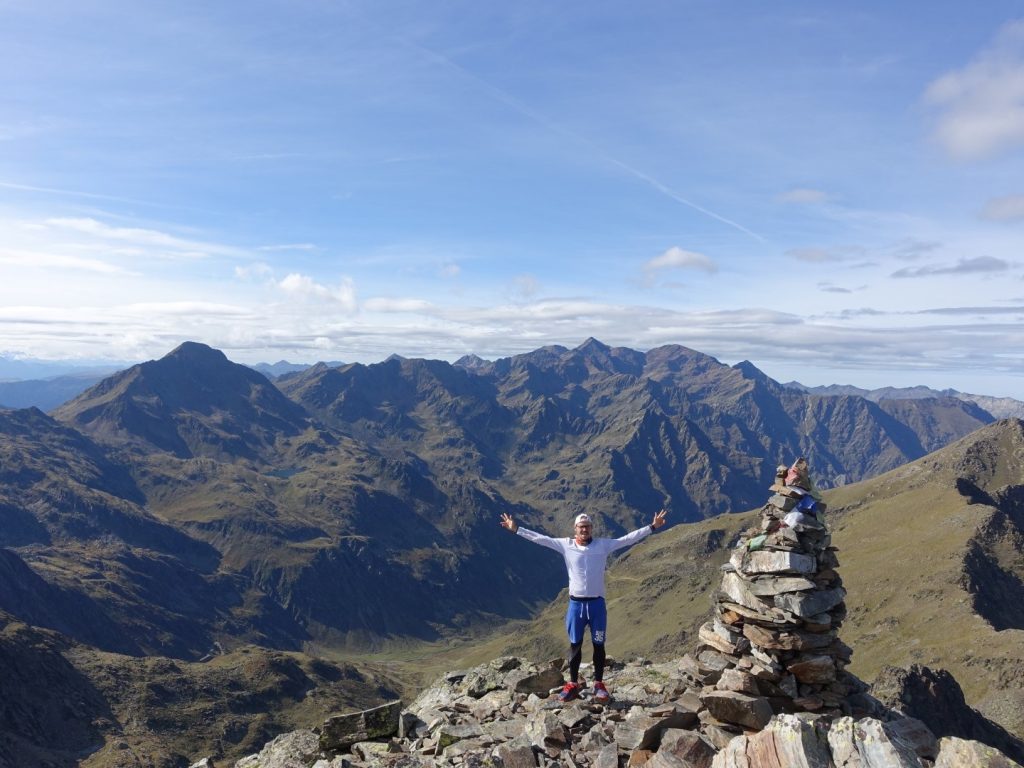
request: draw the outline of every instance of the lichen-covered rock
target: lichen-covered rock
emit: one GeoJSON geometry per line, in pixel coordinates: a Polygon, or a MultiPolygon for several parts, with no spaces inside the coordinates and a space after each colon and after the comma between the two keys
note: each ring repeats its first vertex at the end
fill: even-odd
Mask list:
{"type": "Polygon", "coordinates": [[[679,729],[668,729],[663,733],[660,746],[652,758],[645,764],[650,768],[710,768],[716,750],[695,731],[679,729]]]}
{"type": "Polygon", "coordinates": [[[828,741],[836,768],[923,768],[924,764],[910,743],[894,736],[885,728],[885,724],[875,718],[867,718],[857,721],[847,716],[834,721],[828,735],[828,741]]]}
{"type": "Polygon", "coordinates": [[[358,712],[333,716],[327,719],[322,725],[319,745],[324,752],[343,752],[356,742],[392,737],[398,735],[401,701],[394,701],[387,704],[358,712]]]}
{"type": "Polygon", "coordinates": [[[319,740],[316,734],[309,730],[299,730],[280,735],[265,745],[259,753],[242,759],[236,763],[236,767],[247,768],[306,768],[314,763],[320,755],[319,740]]]}
{"type": "Polygon", "coordinates": [[[953,737],[944,737],[939,742],[939,751],[933,768],[1022,768],[1020,764],[1011,760],[994,748],[976,741],[971,741],[953,737]]]}
{"type": "Polygon", "coordinates": [[[702,694],[701,699],[709,711],[717,720],[742,725],[749,728],[758,729],[764,728],[772,718],[772,708],[767,699],[733,691],[720,691],[716,690],[702,694]]]}

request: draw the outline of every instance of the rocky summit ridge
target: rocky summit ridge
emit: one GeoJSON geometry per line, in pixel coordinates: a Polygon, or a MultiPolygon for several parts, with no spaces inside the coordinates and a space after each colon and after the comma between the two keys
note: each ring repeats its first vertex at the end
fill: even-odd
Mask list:
{"type": "MultiPolygon", "coordinates": [[[[789,469],[781,466],[757,525],[740,536],[722,575],[712,619],[701,627],[696,654],[657,664],[642,660],[609,664],[606,679],[615,697],[607,704],[585,693],[577,700],[562,703],[555,695],[563,683],[564,659],[538,664],[511,655],[474,668],[446,674],[405,708],[397,700],[370,710],[330,717],[316,730],[290,731],[233,764],[237,768],[412,768],[431,766],[515,768],[640,768],[1011,768],[1024,756],[1024,743],[966,706],[958,686],[949,674],[920,668],[882,675],[887,704],[845,668],[853,652],[837,637],[846,612],[836,549],[824,521],[825,506],[802,458],[789,469]]],[[[192,768],[212,768],[215,760],[205,757],[192,768]]]]}
{"type": "MultiPolygon", "coordinates": [[[[954,735],[938,736],[921,720],[885,706],[867,692],[850,701],[848,714],[833,716],[802,712],[776,715],[761,726],[731,737],[713,727],[685,658],[660,664],[641,660],[610,665],[607,677],[615,693],[611,704],[599,705],[587,696],[564,705],[552,696],[562,678],[561,659],[538,665],[517,657],[503,657],[471,669],[447,673],[405,708],[398,700],[369,710],[333,716],[315,730],[305,729],[280,735],[258,752],[233,762],[234,768],[415,768],[437,766],[456,768],[552,768],[559,765],[575,768],[747,768],[1012,768],[1020,764],[988,744],[954,735]]],[[[192,764],[192,768],[221,768],[224,764],[209,756],[192,764]]]]}

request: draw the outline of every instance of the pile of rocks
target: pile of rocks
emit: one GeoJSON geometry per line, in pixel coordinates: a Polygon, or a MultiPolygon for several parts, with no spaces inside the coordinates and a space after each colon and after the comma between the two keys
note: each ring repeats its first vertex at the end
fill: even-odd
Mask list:
{"type": "Polygon", "coordinates": [[[701,687],[701,700],[705,707],[704,721],[716,741],[722,744],[745,729],[763,729],[775,713],[816,712],[834,717],[850,713],[845,699],[857,689],[856,681],[843,671],[853,652],[837,636],[845,614],[845,593],[837,569],[839,562],[824,520],[825,507],[807,474],[806,463],[800,460],[791,468],[779,467],[770,498],[761,511],[760,525],[744,533],[726,565],[712,618],[699,629],[699,645],[689,671],[695,684],[701,687]]]}
{"type": "MultiPolygon", "coordinates": [[[[889,720],[843,717],[837,720],[811,713],[777,715],[760,731],[749,729],[718,749],[702,720],[703,707],[683,659],[655,665],[641,661],[611,665],[606,676],[616,695],[610,705],[595,705],[587,697],[562,705],[553,694],[559,689],[561,660],[539,666],[508,656],[466,671],[448,673],[405,709],[398,701],[366,711],[331,717],[319,729],[294,731],[277,737],[260,752],[235,762],[235,768],[522,768],[790,768],[801,766],[868,768],[1006,768],[1017,765],[979,742],[943,738],[939,740],[917,719],[897,716],[889,720]]],[[[221,763],[207,757],[192,768],[221,768],[221,763]]]]}

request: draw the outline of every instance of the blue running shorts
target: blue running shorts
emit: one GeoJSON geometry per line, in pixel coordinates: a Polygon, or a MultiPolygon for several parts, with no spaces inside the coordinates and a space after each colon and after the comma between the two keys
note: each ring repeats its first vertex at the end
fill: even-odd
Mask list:
{"type": "Polygon", "coordinates": [[[566,627],[570,643],[577,644],[583,641],[585,628],[589,625],[591,633],[591,639],[594,644],[601,644],[605,643],[607,625],[607,615],[605,599],[601,597],[587,600],[578,600],[570,598],[566,616],[566,627]]]}

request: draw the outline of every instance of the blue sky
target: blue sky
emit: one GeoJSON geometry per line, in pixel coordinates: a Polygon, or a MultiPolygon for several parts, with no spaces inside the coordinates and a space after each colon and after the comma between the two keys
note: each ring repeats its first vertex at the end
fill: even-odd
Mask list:
{"type": "Polygon", "coordinates": [[[678,342],[732,363],[747,359],[778,380],[875,386],[921,384],[1024,399],[1024,11],[1019,2],[634,2],[368,2],[81,2],[0,0],[0,354],[33,358],[131,361],[159,357],[187,338],[210,343],[238,361],[380,360],[390,354],[453,359],[470,352],[492,359],[553,343],[576,346],[588,337],[640,349],[678,342]]]}

